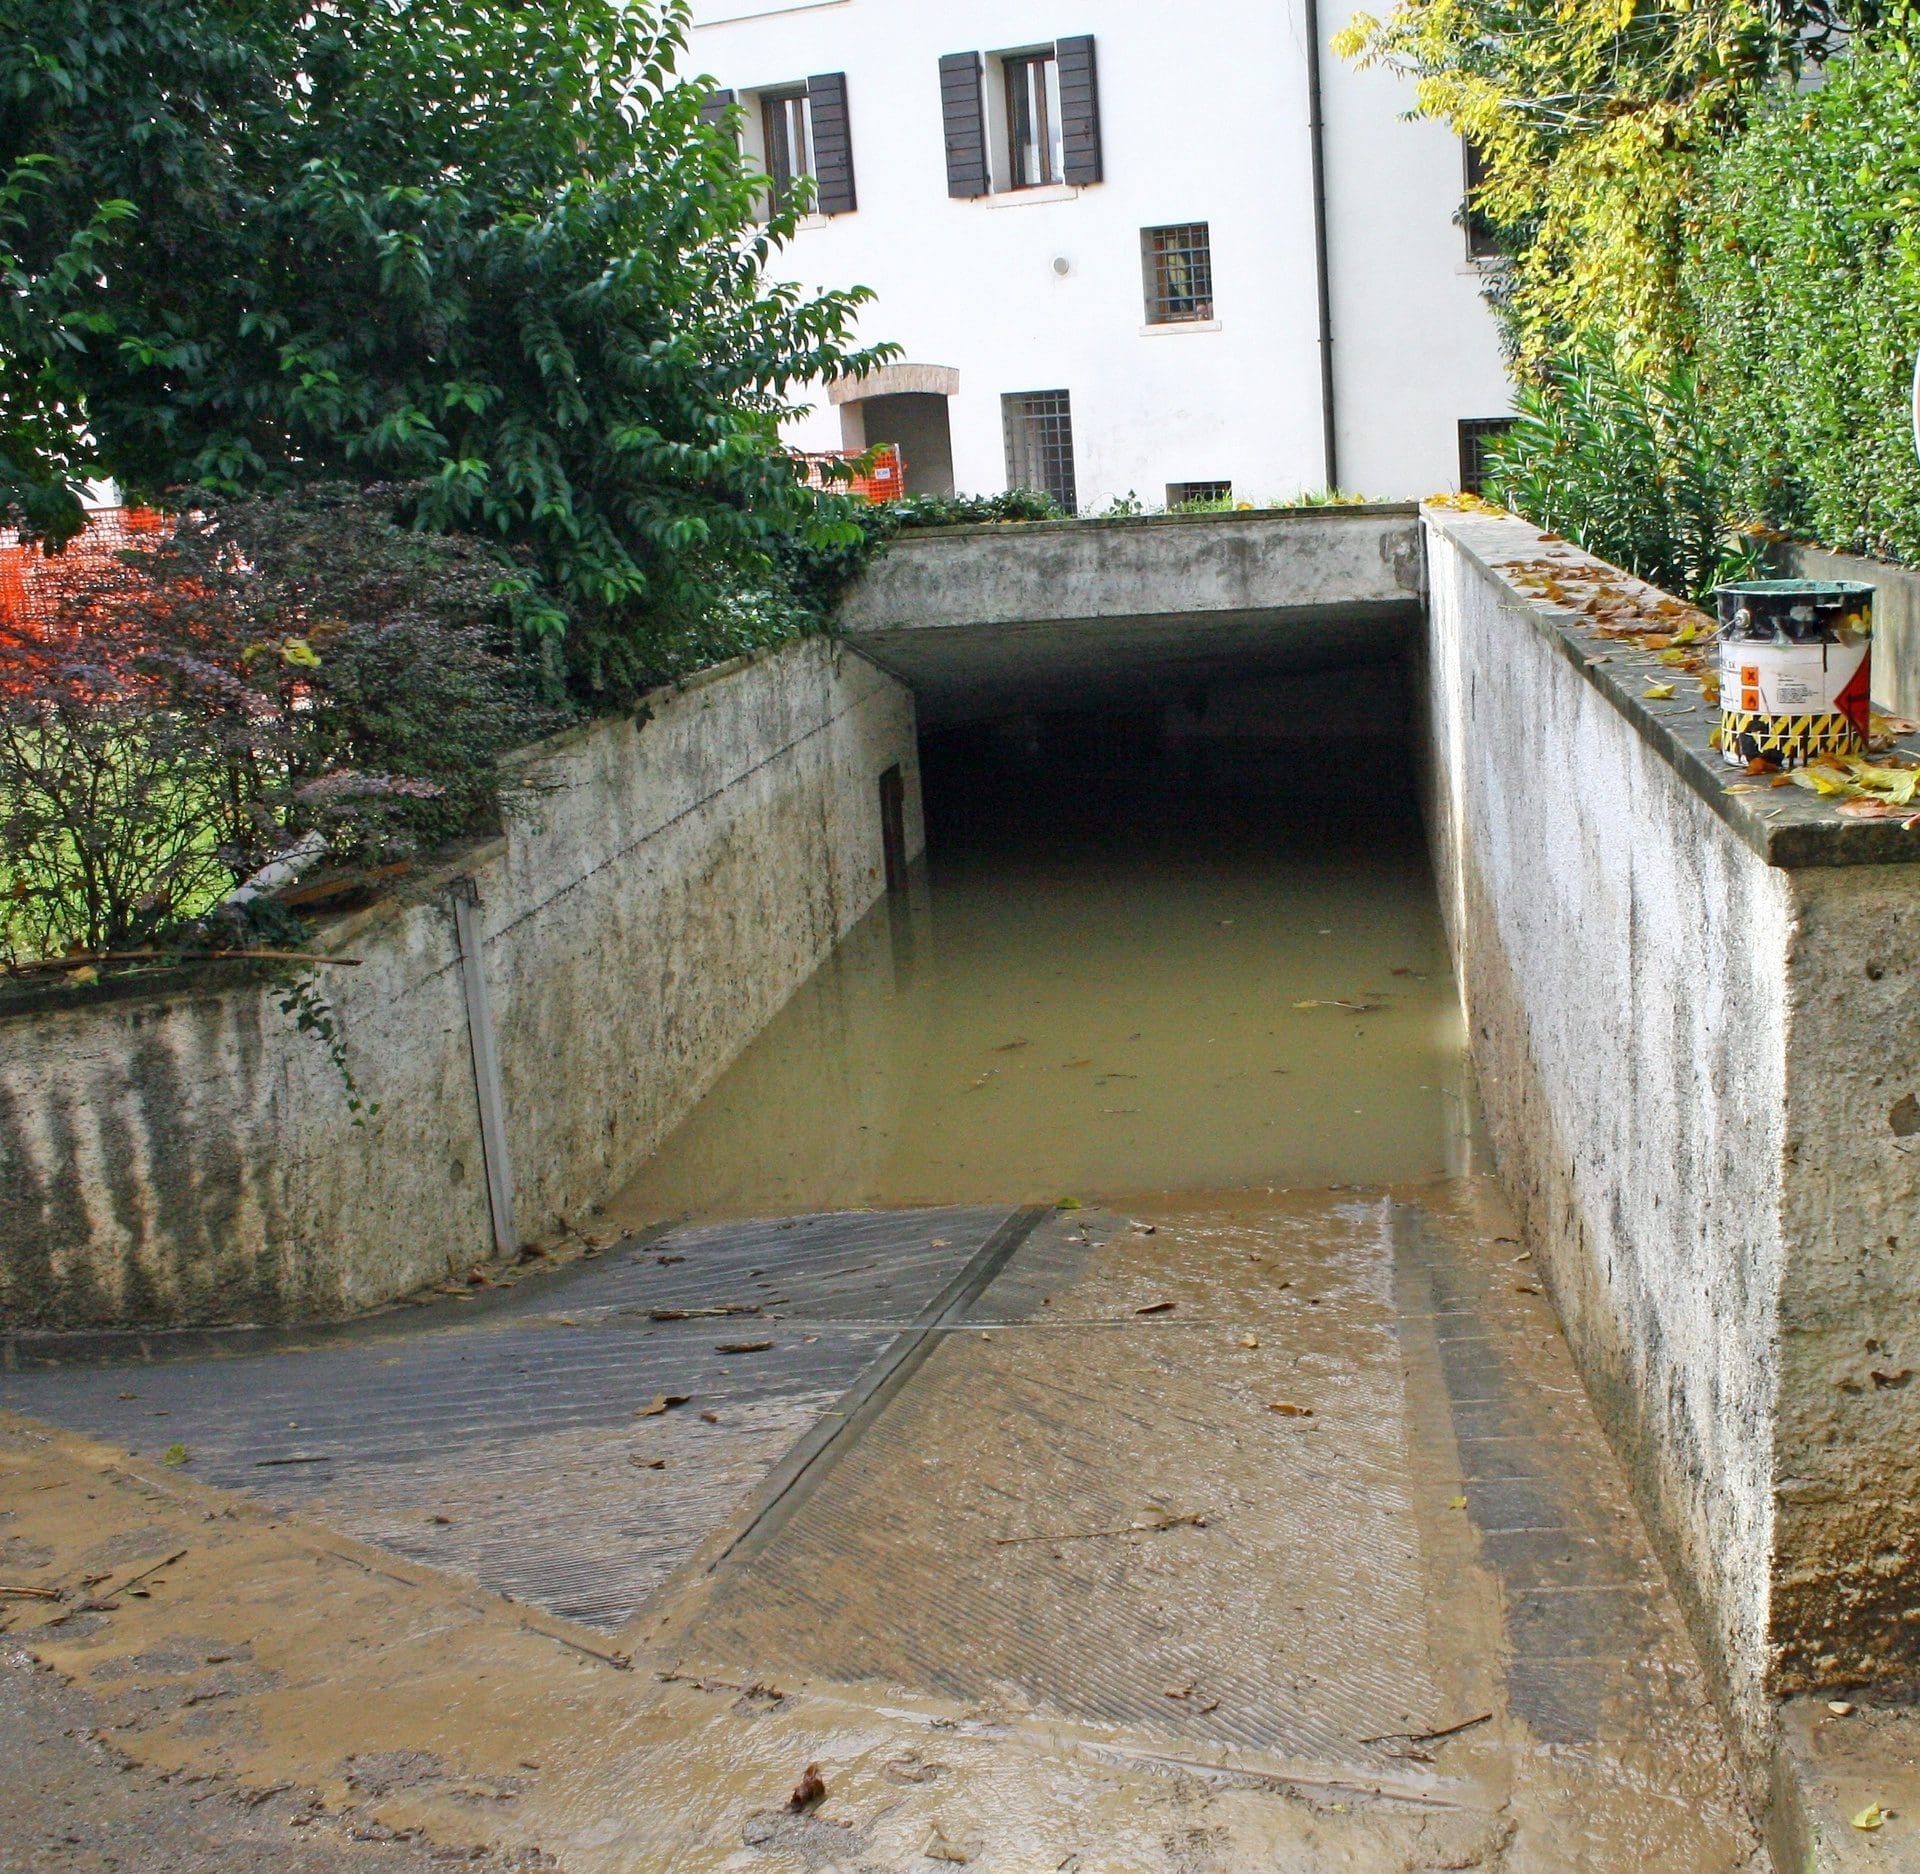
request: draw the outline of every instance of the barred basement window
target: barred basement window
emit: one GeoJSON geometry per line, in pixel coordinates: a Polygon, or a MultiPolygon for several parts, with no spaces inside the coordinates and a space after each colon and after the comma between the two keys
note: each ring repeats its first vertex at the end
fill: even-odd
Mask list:
{"type": "Polygon", "coordinates": [[[1211,320],[1214,316],[1209,224],[1196,223],[1144,229],[1141,233],[1147,323],[1154,324],[1211,320]]]}
{"type": "Polygon", "coordinates": [[[1008,487],[1014,489],[1023,488],[1047,493],[1070,515],[1077,509],[1070,398],[1066,389],[1002,395],[1008,487]]]}
{"type": "Polygon", "coordinates": [[[1457,427],[1461,492],[1483,494],[1488,465],[1485,445],[1506,433],[1513,425],[1510,417],[1459,420],[1457,427]]]}
{"type": "Polygon", "coordinates": [[[1166,503],[1170,509],[1186,506],[1230,506],[1232,501],[1232,485],[1230,481],[1199,481],[1167,484],[1166,503]]]}

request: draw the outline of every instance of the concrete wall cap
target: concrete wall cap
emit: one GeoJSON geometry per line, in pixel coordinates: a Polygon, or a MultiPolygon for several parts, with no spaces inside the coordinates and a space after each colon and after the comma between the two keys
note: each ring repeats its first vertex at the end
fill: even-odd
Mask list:
{"type": "Polygon", "coordinates": [[[1445,537],[1501,591],[1506,607],[1533,627],[1577,673],[1629,721],[1651,749],[1768,865],[1784,868],[1920,863],[1920,827],[1910,832],[1900,819],[1852,819],[1798,786],[1760,795],[1728,791],[1749,777],[1723,762],[1707,738],[1718,725],[1718,709],[1676,696],[1671,704],[1660,704],[1642,694],[1651,682],[1676,676],[1624,640],[1600,638],[1582,613],[1521,589],[1509,569],[1551,557],[1575,575],[1597,569],[1615,587],[1637,588],[1656,601],[1670,596],[1514,515],[1492,515],[1424,505],[1424,525],[1445,537]]]}

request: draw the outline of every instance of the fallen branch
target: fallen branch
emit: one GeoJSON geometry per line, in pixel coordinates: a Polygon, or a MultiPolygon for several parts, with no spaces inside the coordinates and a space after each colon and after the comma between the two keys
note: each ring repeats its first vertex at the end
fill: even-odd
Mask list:
{"type": "Polygon", "coordinates": [[[0,1585],[0,1596],[9,1596],[56,1601],[61,1598],[61,1590],[30,1586],[14,1586],[0,1585]]]}
{"type": "Polygon", "coordinates": [[[1410,1733],[1388,1733],[1357,1739],[1363,1746],[1389,1741],[1402,1741],[1418,1744],[1443,1740],[1490,1721],[1494,1715],[1490,1712],[1484,1712],[1439,1729],[1410,1733]]]}
{"type": "Polygon", "coordinates": [[[632,1657],[630,1653],[620,1650],[609,1652],[599,1650],[561,1633],[523,1622],[521,1630],[552,1641],[591,1659],[620,1671],[632,1670],[632,1657]]]}
{"type": "Polygon", "coordinates": [[[1028,1533],[992,1539],[994,1547],[1036,1542],[1065,1542],[1122,1536],[1134,1533],[1156,1533],[1178,1527],[1207,1527],[1206,1513],[1191,1512],[1176,1515],[1170,1514],[1156,1520],[1137,1520],[1124,1526],[1066,1533],[1028,1533]]]}
{"type": "Polygon", "coordinates": [[[77,1613],[113,1611],[117,1604],[116,1597],[125,1594],[139,1584],[184,1558],[188,1551],[184,1548],[167,1556],[112,1587],[92,1596],[72,1611],[77,1613]]]}

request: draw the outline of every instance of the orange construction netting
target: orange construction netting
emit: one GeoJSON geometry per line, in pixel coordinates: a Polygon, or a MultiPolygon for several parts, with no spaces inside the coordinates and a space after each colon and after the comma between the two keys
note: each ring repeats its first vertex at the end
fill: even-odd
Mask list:
{"type": "Polygon", "coordinates": [[[93,510],[84,529],[60,552],[49,554],[36,543],[23,543],[13,529],[0,529],[0,624],[22,627],[55,625],[68,613],[71,593],[97,582],[100,572],[127,549],[166,531],[166,517],[148,509],[116,507],[93,510]]]}

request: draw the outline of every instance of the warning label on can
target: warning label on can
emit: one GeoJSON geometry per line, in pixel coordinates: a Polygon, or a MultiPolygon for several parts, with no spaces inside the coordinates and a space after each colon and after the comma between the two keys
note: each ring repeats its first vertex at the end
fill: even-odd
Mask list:
{"type": "Polygon", "coordinates": [[[1727,760],[1741,764],[1757,756],[1790,764],[1818,754],[1856,752],[1865,746],[1869,716],[1869,641],[1863,639],[1796,644],[1736,639],[1724,641],[1721,648],[1722,749],[1727,760]]]}

